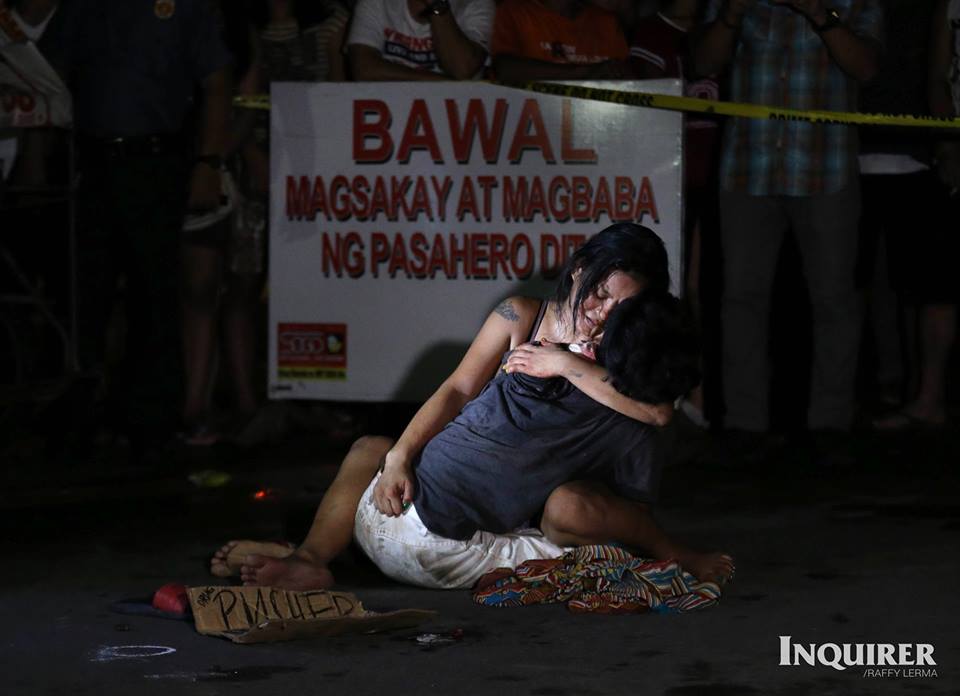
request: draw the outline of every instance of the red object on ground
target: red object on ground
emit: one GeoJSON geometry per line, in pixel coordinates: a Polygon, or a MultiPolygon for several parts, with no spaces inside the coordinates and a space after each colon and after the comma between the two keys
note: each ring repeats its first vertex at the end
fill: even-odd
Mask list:
{"type": "Polygon", "coordinates": [[[184,615],[188,612],[189,602],[185,585],[177,583],[168,583],[159,588],[154,594],[152,602],[152,606],[158,610],[173,614],[184,615]]]}

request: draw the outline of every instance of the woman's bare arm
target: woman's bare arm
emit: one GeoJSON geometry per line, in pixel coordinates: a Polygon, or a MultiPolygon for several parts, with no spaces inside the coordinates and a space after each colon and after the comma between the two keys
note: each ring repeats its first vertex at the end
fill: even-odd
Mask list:
{"type": "Polygon", "coordinates": [[[618,392],[610,381],[608,371],[597,363],[572,353],[559,344],[543,342],[543,346],[525,343],[515,348],[505,364],[507,371],[518,371],[535,377],[564,377],[583,393],[605,406],[635,420],[657,426],[664,426],[671,420],[673,413],[673,404],[649,404],[632,399],[618,392]]]}
{"type": "Polygon", "coordinates": [[[562,375],[578,389],[596,401],[630,418],[655,426],[666,426],[673,416],[673,405],[669,403],[657,404],[650,404],[634,400],[617,391],[612,384],[607,370],[599,364],[571,354],[572,360],[570,366],[562,375]]]}
{"type": "Polygon", "coordinates": [[[453,419],[467,403],[476,396],[496,372],[503,352],[525,339],[540,302],[527,298],[513,297],[501,302],[487,318],[459,365],[417,412],[384,460],[384,472],[380,483],[384,497],[388,501],[389,509],[380,511],[386,514],[401,514],[403,504],[413,499],[412,462],[428,441],[453,419]]]}

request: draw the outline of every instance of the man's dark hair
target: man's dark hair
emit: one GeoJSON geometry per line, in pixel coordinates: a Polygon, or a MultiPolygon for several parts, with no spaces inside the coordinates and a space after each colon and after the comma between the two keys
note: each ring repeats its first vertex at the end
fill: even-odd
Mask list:
{"type": "Polygon", "coordinates": [[[579,308],[585,299],[614,271],[621,271],[645,282],[647,291],[668,292],[670,282],[666,251],[662,240],[650,229],[634,223],[617,223],[607,227],[588,239],[570,258],[563,270],[555,296],[558,307],[562,307],[568,300],[573,287],[573,275],[578,269],[581,273],[579,287],[573,302],[572,311],[574,331],[579,308]]]}
{"type": "Polygon", "coordinates": [[[685,319],[678,299],[665,292],[648,291],[623,301],[612,311],[606,323],[597,356],[609,373],[614,387],[629,398],[648,403],[660,403],[672,401],[685,394],[700,382],[699,351],[695,333],[685,319]]]}

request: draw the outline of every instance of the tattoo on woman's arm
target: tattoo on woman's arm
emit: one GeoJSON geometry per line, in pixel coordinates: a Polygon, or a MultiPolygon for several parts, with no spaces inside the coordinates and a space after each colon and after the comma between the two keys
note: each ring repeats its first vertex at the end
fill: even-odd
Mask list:
{"type": "Polygon", "coordinates": [[[519,317],[514,308],[510,300],[504,300],[494,310],[497,314],[510,321],[515,322],[519,321],[519,317]]]}

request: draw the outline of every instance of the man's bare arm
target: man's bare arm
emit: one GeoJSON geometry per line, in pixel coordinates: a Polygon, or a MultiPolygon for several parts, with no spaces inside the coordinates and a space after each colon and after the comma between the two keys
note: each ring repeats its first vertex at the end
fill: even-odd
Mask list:
{"type": "MultiPolygon", "coordinates": [[[[230,135],[229,121],[230,109],[230,81],[226,69],[221,69],[208,76],[203,83],[203,99],[199,154],[203,156],[210,155],[221,157],[226,154],[230,135]]],[[[216,167],[203,163],[196,163],[191,174],[189,205],[190,210],[209,210],[217,207],[220,194],[220,171],[216,167]]]]}
{"type": "Polygon", "coordinates": [[[756,2],[756,0],[729,0],[723,4],[715,21],[706,27],[696,40],[693,53],[694,72],[698,75],[714,75],[723,71],[731,61],[737,42],[744,15],[756,2]]]}
{"type": "Polygon", "coordinates": [[[430,15],[430,23],[434,47],[440,66],[447,75],[455,79],[462,80],[472,79],[482,68],[487,54],[485,49],[465,35],[454,18],[452,12],[448,11],[442,15],[430,15]]]}
{"type": "MultiPolygon", "coordinates": [[[[859,82],[867,82],[875,77],[879,69],[880,46],[875,40],[859,35],[841,21],[818,33],[839,68],[859,82]]],[[[814,27],[821,27],[832,21],[831,17],[823,0],[773,0],[778,4],[786,5],[805,16],[814,27]]]]}

